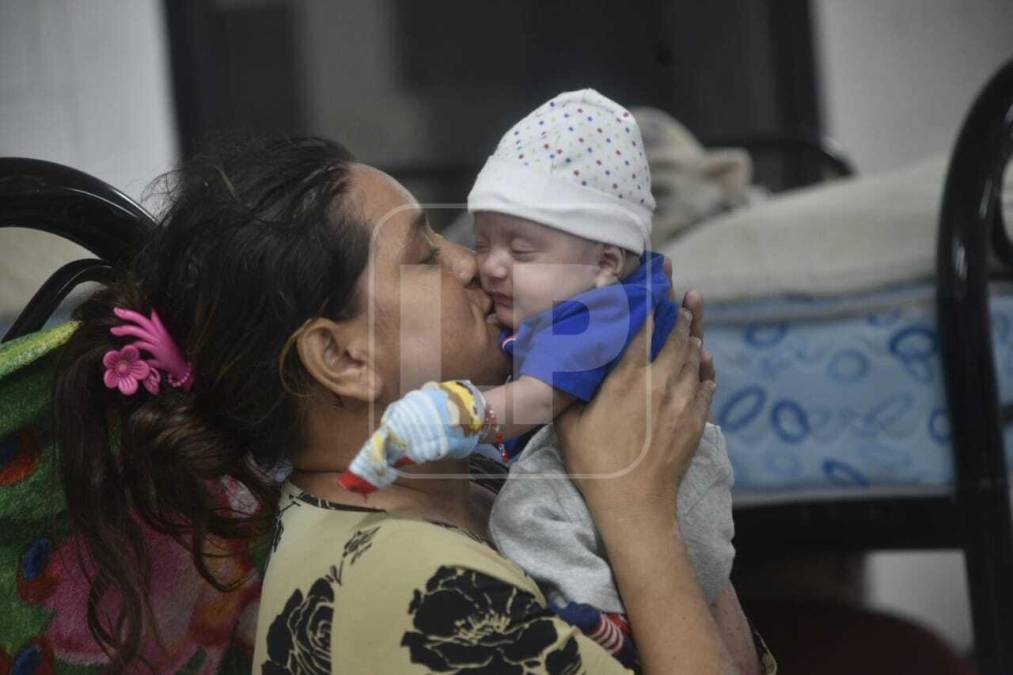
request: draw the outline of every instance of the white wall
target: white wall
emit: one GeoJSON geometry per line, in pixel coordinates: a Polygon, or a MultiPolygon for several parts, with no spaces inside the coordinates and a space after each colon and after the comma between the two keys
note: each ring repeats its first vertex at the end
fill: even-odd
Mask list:
{"type": "MultiPolygon", "coordinates": [[[[948,155],[975,95],[1000,65],[1013,56],[1013,3],[1009,0],[813,0],[825,122],[829,134],[837,139],[854,160],[860,173],[875,173],[898,168],[934,155],[948,155]]],[[[972,637],[962,557],[957,553],[883,553],[870,556],[867,566],[868,601],[873,607],[909,617],[934,629],[960,651],[970,649],[972,637]]]]}
{"type": "Polygon", "coordinates": [[[298,4],[298,41],[301,45],[303,61],[299,64],[306,89],[303,93],[309,128],[348,144],[351,150],[364,161],[380,165],[407,162],[429,151],[425,103],[414,99],[398,79],[396,45],[392,19],[393,3],[389,0],[348,0],[338,3],[327,0],[304,0],[298,4]]]}
{"type": "MultiPolygon", "coordinates": [[[[0,156],[23,156],[53,161],[86,171],[137,199],[151,180],[171,167],[177,154],[164,19],[161,0],[0,0],[0,156]]],[[[11,320],[47,276],[64,262],[89,255],[75,245],[42,233],[10,228],[0,229],[0,329],[11,320]]]]}
{"type": "Polygon", "coordinates": [[[161,0],[3,0],[0,4],[0,156],[27,156],[59,162],[84,170],[137,198],[149,181],[172,166],[177,152],[163,14],[161,0]]]}
{"type": "Polygon", "coordinates": [[[930,156],[948,153],[974,96],[1002,63],[1013,56],[1013,3],[1009,0],[812,0],[822,84],[824,118],[829,131],[854,159],[860,172],[871,173],[900,167],[930,156]]]}

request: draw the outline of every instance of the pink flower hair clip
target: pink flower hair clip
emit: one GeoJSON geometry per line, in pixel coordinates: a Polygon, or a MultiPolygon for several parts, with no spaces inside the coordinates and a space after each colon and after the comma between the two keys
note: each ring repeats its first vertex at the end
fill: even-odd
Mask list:
{"type": "Polygon", "coordinates": [[[161,372],[166,372],[169,384],[174,388],[189,391],[193,382],[192,365],[184,359],[180,351],[153,309],[149,319],[136,312],[116,307],[113,313],[127,324],[110,328],[110,332],[117,337],[128,336],[138,339],[119,350],[114,349],[107,351],[102,360],[105,370],[103,381],[109,389],[118,389],[123,395],[132,395],[137,392],[139,383],[143,383],[146,390],[153,395],[159,393],[161,388],[161,372]],[[140,351],[146,352],[150,358],[141,358],[140,351]]]}

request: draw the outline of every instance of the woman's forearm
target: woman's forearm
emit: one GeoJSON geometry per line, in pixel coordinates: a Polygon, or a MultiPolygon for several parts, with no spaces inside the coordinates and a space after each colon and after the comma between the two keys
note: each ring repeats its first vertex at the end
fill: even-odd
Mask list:
{"type": "Polygon", "coordinates": [[[741,675],[760,675],[760,662],[752,635],[752,631],[741,607],[734,587],[729,583],[710,606],[711,613],[733,662],[741,675]]]}
{"type": "Polygon", "coordinates": [[[702,592],[696,581],[681,536],[671,536],[676,527],[674,522],[651,523],[649,518],[625,521],[612,514],[595,515],[633,632],[644,673],[648,675],[677,673],[726,675],[734,670],[702,592]]]}

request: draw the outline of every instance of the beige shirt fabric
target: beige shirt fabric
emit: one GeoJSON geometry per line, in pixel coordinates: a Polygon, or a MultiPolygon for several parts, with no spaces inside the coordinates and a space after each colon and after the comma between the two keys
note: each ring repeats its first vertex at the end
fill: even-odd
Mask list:
{"type": "Polygon", "coordinates": [[[403,515],[324,502],[287,483],[283,488],[280,514],[263,585],[254,655],[255,673],[384,673],[478,672],[557,673],[629,673],[596,643],[546,609],[546,600],[531,578],[478,537],[459,528],[403,515]]]}

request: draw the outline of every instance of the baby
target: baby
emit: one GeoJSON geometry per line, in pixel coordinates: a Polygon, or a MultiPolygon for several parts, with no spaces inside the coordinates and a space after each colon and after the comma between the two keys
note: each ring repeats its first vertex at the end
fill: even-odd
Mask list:
{"type": "MultiPolygon", "coordinates": [[[[655,315],[650,355],[652,360],[677,322],[678,308],[668,297],[670,287],[660,255],[647,253],[654,202],[639,129],[631,115],[619,105],[590,89],[560,94],[534,111],[507,132],[479,175],[467,201],[475,220],[475,245],[482,285],[494,300],[496,317],[503,326],[502,348],[514,361],[512,381],[481,393],[467,381],[430,384],[389,406],[377,431],[340,481],[348,488],[363,491],[390,483],[398,473],[389,467],[471,453],[480,440],[500,442],[545,425],[575,400],[589,401],[651,312],[655,315]]],[[[568,478],[552,425],[542,427],[512,460],[509,477],[494,503],[489,531],[498,549],[539,582],[556,611],[626,662],[634,659],[629,630],[603,545],[581,495],[568,478]]],[[[730,489],[733,475],[719,428],[708,425],[678,494],[679,523],[694,569],[709,603],[728,585],[734,555],[730,489]]]]}

